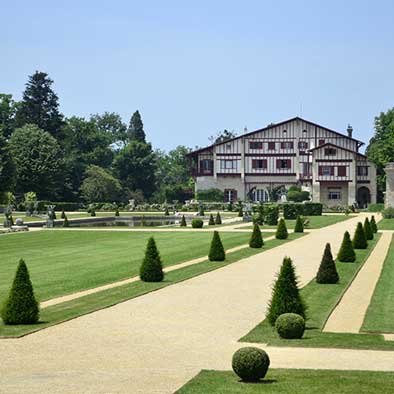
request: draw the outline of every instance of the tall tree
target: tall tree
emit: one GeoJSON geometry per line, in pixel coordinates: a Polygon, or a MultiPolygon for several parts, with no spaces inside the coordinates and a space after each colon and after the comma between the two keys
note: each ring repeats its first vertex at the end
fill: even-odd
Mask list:
{"type": "Polygon", "coordinates": [[[133,114],[130,120],[129,126],[127,132],[128,137],[129,141],[133,141],[146,142],[146,136],[143,127],[143,123],[139,112],[138,110],[133,113],[133,114]]]}
{"type": "Polygon", "coordinates": [[[111,144],[115,144],[117,148],[119,148],[126,143],[127,137],[127,126],[123,123],[122,119],[119,114],[112,112],[105,112],[102,115],[98,114],[91,115],[90,120],[95,123],[98,130],[99,131],[106,134],[111,142],[111,144]]]}
{"type": "Polygon", "coordinates": [[[14,162],[12,158],[9,146],[7,142],[4,137],[0,133],[0,193],[3,192],[12,191],[15,183],[15,167],[14,162]]]}
{"type": "Polygon", "coordinates": [[[63,124],[63,115],[60,113],[59,108],[58,97],[52,88],[53,80],[49,78],[47,73],[36,71],[33,75],[29,76],[20,106],[19,107],[16,114],[16,126],[20,127],[26,124],[35,124],[41,129],[48,132],[58,140],[61,136],[61,128],[63,124]]]}
{"type": "Polygon", "coordinates": [[[12,99],[12,95],[8,94],[0,94],[0,135],[3,135],[7,139],[10,137],[15,127],[15,114],[17,109],[18,103],[12,99]]]}
{"type": "Polygon", "coordinates": [[[10,149],[16,168],[16,192],[21,193],[32,191],[37,192],[39,199],[50,199],[57,198],[57,194],[62,181],[61,174],[63,169],[60,149],[56,140],[47,132],[40,129],[35,125],[27,124],[21,128],[15,129],[9,142],[10,149]]]}

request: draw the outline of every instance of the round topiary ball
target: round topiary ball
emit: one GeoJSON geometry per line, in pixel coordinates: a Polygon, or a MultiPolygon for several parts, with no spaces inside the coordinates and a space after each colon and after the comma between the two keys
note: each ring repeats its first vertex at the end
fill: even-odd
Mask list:
{"type": "Polygon", "coordinates": [[[236,351],[233,356],[232,361],[232,367],[234,371],[243,381],[248,382],[255,382],[263,378],[266,374],[268,370],[270,364],[270,360],[267,353],[263,350],[258,348],[252,347],[245,347],[236,351]]]}
{"type": "Polygon", "coordinates": [[[302,316],[294,313],[284,313],[278,317],[275,323],[275,328],[280,337],[286,339],[298,339],[302,338],[305,328],[305,321],[302,316]]]}

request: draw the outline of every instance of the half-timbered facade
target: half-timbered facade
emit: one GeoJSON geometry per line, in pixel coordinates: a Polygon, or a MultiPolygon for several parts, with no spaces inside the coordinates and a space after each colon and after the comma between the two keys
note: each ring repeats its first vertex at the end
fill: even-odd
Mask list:
{"type": "Polygon", "coordinates": [[[224,191],[225,201],[247,200],[260,201],[269,201],[272,189],[280,187],[287,188],[293,185],[297,185],[310,192],[313,201],[319,201],[329,206],[358,204],[361,208],[372,202],[376,202],[376,170],[374,164],[368,161],[367,157],[359,152],[362,142],[353,138],[352,127],[348,127],[347,134],[343,134],[306,120],[298,117],[257,130],[211,146],[194,151],[189,155],[193,164],[193,175],[196,181],[196,190],[216,188],[224,191]]]}

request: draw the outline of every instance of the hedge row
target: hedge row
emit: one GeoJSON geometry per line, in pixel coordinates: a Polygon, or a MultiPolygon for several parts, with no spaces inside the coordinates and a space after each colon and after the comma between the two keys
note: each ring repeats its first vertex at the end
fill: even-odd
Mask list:
{"type": "Polygon", "coordinates": [[[299,203],[287,204],[283,204],[283,214],[285,219],[295,219],[299,216],[321,216],[323,209],[323,204],[317,203],[307,202],[309,203],[299,203]]]}

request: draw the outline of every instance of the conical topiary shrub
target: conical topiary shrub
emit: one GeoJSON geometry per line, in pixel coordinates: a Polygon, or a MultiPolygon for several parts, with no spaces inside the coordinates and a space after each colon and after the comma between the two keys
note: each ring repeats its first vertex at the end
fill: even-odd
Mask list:
{"type": "Polygon", "coordinates": [[[215,225],[215,221],[213,216],[214,215],[210,214],[209,223],[207,224],[211,225],[215,225]]]}
{"type": "Polygon", "coordinates": [[[187,225],[186,220],[184,215],[182,215],[182,217],[180,225],[182,227],[186,227],[187,225]]]}
{"type": "Polygon", "coordinates": [[[198,215],[201,216],[205,216],[204,206],[201,204],[199,207],[198,211],[198,215]]]}
{"type": "Polygon", "coordinates": [[[278,222],[276,234],[276,239],[287,239],[288,237],[288,233],[285,221],[282,217],[278,222]]]}
{"type": "Polygon", "coordinates": [[[23,259],[21,259],[18,266],[14,280],[7,299],[1,311],[1,316],[5,324],[9,325],[24,324],[33,324],[38,322],[39,318],[39,305],[35,298],[33,288],[27,267],[23,259]]]}
{"type": "Polygon", "coordinates": [[[61,215],[61,219],[64,219],[66,215],[64,209],[62,209],[61,215]]]}
{"type": "Polygon", "coordinates": [[[94,209],[91,209],[90,214],[93,218],[94,217],[96,216],[96,213],[94,209]]]}
{"type": "Polygon", "coordinates": [[[267,318],[271,326],[274,326],[278,317],[284,313],[295,313],[301,316],[305,319],[306,317],[306,307],[299,293],[298,284],[295,272],[295,268],[290,257],[285,257],[282,264],[281,268],[273,288],[272,296],[268,306],[267,318]]]}
{"type": "Polygon", "coordinates": [[[164,213],[165,216],[169,216],[169,211],[168,207],[166,207],[164,213]]]}
{"type": "Polygon", "coordinates": [[[163,273],[161,260],[155,241],[152,236],[148,241],[144,259],[140,268],[140,279],[145,282],[158,282],[162,281],[164,277],[164,273],[163,273]]]}
{"type": "Polygon", "coordinates": [[[372,231],[370,223],[368,217],[366,217],[364,223],[363,229],[364,229],[365,236],[367,240],[372,240],[373,238],[373,231],[372,231]]]}
{"type": "Polygon", "coordinates": [[[370,223],[372,231],[374,232],[372,233],[377,233],[378,230],[374,215],[372,215],[370,223]]]}
{"type": "Polygon", "coordinates": [[[304,225],[303,220],[301,216],[297,216],[296,223],[295,222],[294,232],[301,233],[305,232],[304,231],[304,225]]]}
{"type": "Polygon", "coordinates": [[[337,257],[340,262],[353,262],[356,260],[356,256],[351,239],[350,240],[350,235],[348,231],[347,230],[344,234],[343,240],[337,257]]]}
{"type": "Polygon", "coordinates": [[[216,217],[215,222],[216,225],[221,225],[222,223],[221,217],[219,212],[218,211],[216,217]]]}
{"type": "Polygon", "coordinates": [[[242,206],[241,206],[238,211],[238,217],[243,217],[243,210],[242,206]]]}
{"type": "Polygon", "coordinates": [[[225,259],[225,253],[223,245],[218,232],[214,231],[213,237],[211,243],[209,254],[208,256],[210,261],[224,261],[225,259]]]}
{"type": "Polygon", "coordinates": [[[339,280],[339,276],[337,272],[335,263],[331,252],[331,248],[328,242],[325,247],[324,253],[316,277],[316,282],[322,284],[336,284],[339,280]]]}
{"type": "Polygon", "coordinates": [[[63,227],[69,227],[69,222],[67,217],[65,214],[63,222],[63,227]]]}
{"type": "Polygon", "coordinates": [[[264,244],[260,229],[259,225],[256,222],[253,227],[253,231],[250,239],[249,246],[252,248],[261,248],[264,244]]]}
{"type": "Polygon", "coordinates": [[[119,211],[118,207],[117,209],[116,207],[115,213],[115,217],[116,217],[120,216],[119,211]]]}
{"type": "Polygon", "coordinates": [[[355,249],[366,249],[368,244],[366,238],[364,230],[362,225],[361,222],[358,222],[356,230],[352,241],[353,247],[355,249]]]}

